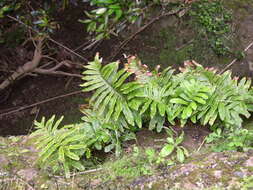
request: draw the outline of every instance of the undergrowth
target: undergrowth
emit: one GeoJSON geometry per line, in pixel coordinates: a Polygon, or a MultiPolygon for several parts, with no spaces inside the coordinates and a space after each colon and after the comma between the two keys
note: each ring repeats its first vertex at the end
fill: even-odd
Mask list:
{"type": "MultiPolygon", "coordinates": [[[[82,87],[84,92],[93,92],[88,108],[81,110],[84,113],[83,122],[79,124],[66,126],[60,126],[61,118],[54,123],[55,118],[53,117],[46,123],[44,118],[41,122],[36,122],[37,130],[33,135],[38,136],[37,141],[38,147],[41,151],[39,155],[39,162],[42,167],[53,166],[53,171],[60,171],[64,169],[66,176],[70,177],[70,171],[74,169],[83,170],[86,162],[91,158],[93,150],[102,150],[107,153],[114,151],[118,157],[122,152],[122,142],[133,139],[135,139],[135,132],[145,126],[152,130],[159,132],[165,129],[172,131],[172,127],[178,123],[183,127],[189,121],[200,124],[207,127],[209,126],[214,129],[222,129],[226,131],[237,132],[242,126],[243,117],[250,117],[250,111],[252,111],[253,96],[252,95],[251,80],[244,78],[232,78],[230,70],[222,74],[217,74],[213,69],[205,68],[193,61],[185,61],[185,68],[181,68],[179,74],[174,74],[174,70],[170,68],[160,71],[159,66],[151,72],[146,65],[141,64],[140,60],[133,56],[128,57],[127,62],[124,68],[119,67],[119,62],[113,62],[103,66],[101,57],[97,54],[94,61],[88,63],[85,68],[82,87]]],[[[159,154],[160,162],[163,162],[163,158],[176,154],[175,161],[183,162],[188,153],[186,149],[179,144],[183,141],[183,133],[180,137],[175,138],[170,134],[166,143],[159,154]]]]}
{"type": "Polygon", "coordinates": [[[228,37],[232,31],[231,26],[232,17],[230,12],[226,9],[224,8],[223,3],[222,1],[216,0],[210,2],[209,0],[204,0],[200,1],[197,1],[192,4],[192,8],[190,12],[190,15],[194,18],[198,31],[200,38],[208,41],[209,45],[215,53],[219,56],[223,56],[232,53],[230,48],[229,45],[229,37],[228,37]]]}

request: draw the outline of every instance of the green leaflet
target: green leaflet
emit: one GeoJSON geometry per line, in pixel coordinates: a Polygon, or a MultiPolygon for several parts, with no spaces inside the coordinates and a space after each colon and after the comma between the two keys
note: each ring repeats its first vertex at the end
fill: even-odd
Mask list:
{"type": "Polygon", "coordinates": [[[136,98],[132,100],[129,102],[129,107],[137,111],[138,111],[139,107],[142,105],[145,100],[142,98],[136,98]]]}
{"type": "Polygon", "coordinates": [[[153,101],[150,108],[150,118],[152,118],[156,115],[157,107],[157,103],[154,101],[153,101]]]}
{"type": "Polygon", "coordinates": [[[132,112],[129,108],[127,104],[126,103],[123,107],[123,112],[125,116],[125,117],[129,124],[133,126],[134,124],[134,118],[132,112]]]}
{"type": "Polygon", "coordinates": [[[166,107],[165,103],[158,103],[158,109],[161,116],[165,116],[166,107]]]}
{"type": "Polygon", "coordinates": [[[197,122],[197,118],[196,114],[194,115],[192,115],[190,119],[191,119],[191,121],[195,124],[197,122]]]}
{"type": "Polygon", "coordinates": [[[179,146],[177,149],[177,160],[181,163],[183,163],[185,159],[184,152],[183,151],[179,146]]]}
{"type": "Polygon", "coordinates": [[[143,105],[141,110],[140,113],[141,114],[143,114],[149,107],[149,106],[152,102],[153,101],[149,99],[148,101],[143,104],[145,105],[143,105]]]}
{"type": "Polygon", "coordinates": [[[80,171],[85,170],[85,168],[80,162],[72,160],[67,161],[71,164],[70,165],[80,171]]]}
{"type": "Polygon", "coordinates": [[[190,105],[188,106],[187,107],[183,109],[182,115],[182,119],[186,119],[190,117],[191,115],[193,110],[192,109],[190,105]]]}
{"type": "Polygon", "coordinates": [[[182,143],[184,139],[184,132],[182,132],[178,138],[176,140],[175,144],[178,145],[182,143]]]}
{"type": "Polygon", "coordinates": [[[174,98],[170,100],[170,103],[174,103],[179,104],[188,105],[188,102],[182,99],[178,98],[174,98]]]}
{"type": "Polygon", "coordinates": [[[165,145],[161,150],[160,155],[162,157],[166,157],[171,154],[174,150],[174,145],[170,144],[165,145]]]}
{"type": "Polygon", "coordinates": [[[64,147],[61,146],[59,149],[58,153],[58,157],[59,161],[61,161],[63,164],[65,162],[65,158],[64,147]]]}
{"type": "Polygon", "coordinates": [[[198,93],[197,96],[203,99],[207,100],[208,99],[208,95],[207,95],[204,93],[198,93]]]}
{"type": "Polygon", "coordinates": [[[192,99],[201,104],[206,104],[206,101],[204,99],[197,97],[195,97],[192,99]]]}
{"type": "Polygon", "coordinates": [[[226,109],[224,104],[222,101],[219,105],[218,110],[220,118],[222,121],[225,119],[226,115],[226,110],[224,109],[226,109]]]}

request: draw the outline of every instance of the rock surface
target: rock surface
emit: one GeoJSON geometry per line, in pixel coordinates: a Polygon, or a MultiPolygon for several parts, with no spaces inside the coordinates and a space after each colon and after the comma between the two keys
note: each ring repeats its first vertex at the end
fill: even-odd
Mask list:
{"type": "Polygon", "coordinates": [[[78,174],[70,179],[66,179],[62,176],[56,176],[44,170],[39,169],[35,164],[35,160],[37,156],[37,152],[33,145],[32,139],[30,139],[26,136],[16,137],[0,138],[0,182],[1,186],[8,190],[17,189],[17,187],[22,190],[29,189],[74,189],[148,189],[206,189],[253,189],[253,151],[251,150],[247,152],[231,152],[198,154],[196,153],[191,156],[186,163],[160,169],[156,175],[150,176],[143,176],[130,181],[122,178],[112,181],[103,181],[99,176],[100,170],[97,172],[82,174],[78,174]]]}

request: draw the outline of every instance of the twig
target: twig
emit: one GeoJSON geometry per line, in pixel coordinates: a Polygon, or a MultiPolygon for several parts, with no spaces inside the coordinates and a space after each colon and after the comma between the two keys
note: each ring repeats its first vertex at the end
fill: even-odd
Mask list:
{"type": "Polygon", "coordinates": [[[89,41],[87,42],[85,42],[74,49],[74,51],[77,51],[82,48],[88,44],[92,43],[89,41]]]}
{"type": "Polygon", "coordinates": [[[189,41],[181,46],[177,48],[176,47],[176,51],[178,51],[184,48],[190,44],[195,40],[193,39],[189,41]]]}
{"type": "MultiPolygon", "coordinates": [[[[76,56],[87,62],[89,61],[84,57],[74,51],[66,46],[53,39],[49,36],[46,36],[47,39],[52,42],[65,49],[76,56]]],[[[39,34],[39,31],[36,30],[30,26],[26,24],[20,20],[16,19],[16,18],[9,15],[7,15],[7,17],[23,25],[36,33],[39,34]]]]}
{"type": "Polygon", "coordinates": [[[6,178],[2,180],[0,180],[0,181],[4,182],[7,181],[11,181],[12,183],[13,179],[15,181],[20,181],[25,185],[29,187],[29,190],[35,190],[33,186],[31,185],[26,181],[17,175],[15,174],[14,176],[10,178],[6,178]]]}
{"type": "MultiPolygon", "coordinates": [[[[78,176],[76,175],[81,175],[85,174],[92,173],[99,171],[100,171],[104,168],[98,168],[96,169],[86,170],[86,171],[74,173],[69,175],[71,176],[69,177],[78,176]]],[[[62,178],[65,176],[52,176],[58,178],[62,178]]]]}
{"type": "Polygon", "coordinates": [[[51,57],[47,55],[43,55],[43,58],[46,58],[53,61],[57,63],[59,63],[59,61],[54,58],[51,57]]]}
{"type": "Polygon", "coordinates": [[[180,9],[176,9],[178,10],[173,10],[166,13],[162,13],[162,14],[154,18],[145,25],[143,26],[137,31],[133,34],[127,39],[123,41],[117,49],[115,53],[112,55],[110,59],[111,61],[115,59],[115,58],[119,53],[123,47],[127,45],[136,35],[143,31],[149,26],[163,17],[176,14],[180,11],[182,10],[180,9]]]}
{"type": "MultiPolygon", "coordinates": [[[[234,64],[238,59],[239,58],[235,58],[232,62],[225,66],[225,68],[221,71],[218,73],[221,74],[224,72],[234,64]]],[[[253,45],[253,40],[243,51],[243,52],[247,52],[253,45]]]]}
{"type": "Polygon", "coordinates": [[[206,139],[204,137],[204,139],[199,147],[198,147],[197,151],[198,153],[204,144],[206,139]]]}
{"type": "Polygon", "coordinates": [[[69,96],[77,94],[79,94],[83,91],[80,90],[79,91],[75,91],[70,93],[61,95],[46,99],[46,100],[41,101],[25,106],[23,106],[14,110],[4,113],[0,114],[0,118],[4,116],[12,114],[26,109],[39,105],[52,101],[58,99],[69,96]]]}
{"type": "Polygon", "coordinates": [[[0,85],[0,90],[2,90],[9,86],[11,83],[13,81],[20,78],[21,77],[26,74],[29,74],[31,72],[36,68],[37,68],[42,58],[43,54],[42,55],[43,38],[41,38],[38,40],[38,44],[35,44],[35,48],[33,58],[32,60],[26,63],[21,67],[20,67],[9,77],[3,81],[0,85]]]}
{"type": "MultiPolygon", "coordinates": [[[[38,119],[37,118],[39,114],[40,110],[40,109],[39,107],[36,111],[36,114],[33,121],[34,121],[38,119]]],[[[33,122],[32,123],[28,132],[29,135],[31,131],[34,124],[33,122]]],[[[35,106],[35,108],[36,108],[36,107],[35,106]]]]}
{"type": "Polygon", "coordinates": [[[99,42],[102,40],[96,40],[90,44],[84,48],[83,47],[83,51],[84,51],[91,48],[99,42]]]}
{"type": "Polygon", "coordinates": [[[53,71],[45,69],[35,69],[33,72],[41,74],[56,75],[70,76],[73,77],[82,78],[83,76],[79,74],[67,73],[68,72],[58,71],[53,71]]]}

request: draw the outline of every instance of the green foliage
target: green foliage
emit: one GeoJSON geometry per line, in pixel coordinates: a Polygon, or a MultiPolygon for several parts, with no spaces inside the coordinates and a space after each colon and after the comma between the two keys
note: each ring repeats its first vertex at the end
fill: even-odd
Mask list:
{"type": "Polygon", "coordinates": [[[41,122],[35,122],[36,128],[37,130],[30,136],[38,136],[36,139],[37,149],[41,150],[38,161],[41,167],[52,167],[53,171],[56,172],[63,168],[67,177],[70,177],[70,169],[84,170],[85,167],[83,165],[81,159],[84,155],[88,160],[91,156],[91,150],[104,150],[104,152],[109,152],[115,149],[117,157],[121,152],[121,144],[123,141],[135,139],[135,134],[128,131],[126,132],[116,123],[106,123],[97,116],[95,112],[91,112],[90,110],[86,110],[82,111],[86,114],[82,119],[86,122],[81,124],[73,125],[69,125],[59,128],[58,127],[63,119],[63,117],[57,120],[54,125],[55,116],[51,117],[46,123],[44,117],[41,122]]]}
{"type": "Polygon", "coordinates": [[[88,69],[82,74],[86,75],[82,78],[87,81],[82,85],[85,91],[91,91],[95,90],[90,103],[94,111],[98,110],[100,117],[104,117],[106,122],[111,121],[119,121],[125,128],[129,128],[129,124],[133,130],[135,125],[141,127],[143,118],[150,120],[149,127],[151,130],[156,128],[159,133],[162,129],[166,118],[170,123],[174,124],[175,120],[180,120],[182,127],[189,120],[195,123],[198,121],[204,125],[210,124],[211,126],[216,122],[229,128],[234,127],[240,127],[242,122],[241,115],[249,118],[253,100],[252,91],[250,88],[251,81],[245,78],[240,80],[231,78],[231,72],[228,71],[220,75],[209,69],[205,69],[200,65],[194,62],[186,62],[186,66],[180,74],[173,75],[173,70],[168,68],[161,72],[156,69],[152,72],[135,57],[130,57],[125,65],[125,69],[118,70],[118,63],[114,62],[104,66],[101,65],[102,60],[97,55],[94,61],[85,66],[88,69]],[[128,81],[131,74],[135,74],[136,78],[134,81],[128,81]]]}
{"type": "Polygon", "coordinates": [[[98,8],[89,12],[85,12],[89,19],[83,20],[78,20],[81,22],[85,24],[89,24],[87,26],[87,31],[92,33],[96,33],[96,37],[98,40],[103,38],[107,38],[109,37],[111,33],[113,33],[115,29],[115,25],[118,25],[118,31],[122,25],[120,27],[119,23],[125,19],[131,22],[135,22],[138,17],[139,14],[140,16],[140,10],[137,6],[136,2],[135,1],[123,0],[91,0],[91,5],[94,6],[98,7],[98,8]]]}
{"type": "Polygon", "coordinates": [[[218,0],[212,1],[207,0],[204,0],[200,1],[196,1],[196,2],[192,4],[192,10],[190,11],[190,15],[195,19],[199,29],[202,29],[200,33],[205,38],[209,40],[209,43],[213,50],[217,55],[225,55],[229,53],[230,53],[230,48],[226,45],[228,44],[228,40],[226,36],[230,31],[231,33],[231,28],[229,23],[231,20],[231,15],[224,7],[222,3],[223,2],[218,0]]]}
{"type": "Polygon", "coordinates": [[[189,155],[187,149],[180,145],[183,142],[184,138],[184,132],[182,132],[179,137],[174,138],[173,135],[169,135],[168,139],[167,137],[167,142],[161,150],[159,155],[164,158],[165,157],[169,156],[175,152],[176,153],[176,157],[175,159],[181,163],[183,163],[185,159],[185,157],[188,157],[189,155]]]}
{"type": "MultiPolygon", "coordinates": [[[[37,139],[38,147],[41,151],[39,160],[43,165],[50,166],[52,162],[55,170],[63,166],[68,177],[71,168],[81,169],[81,158],[90,158],[92,150],[102,150],[109,153],[114,149],[118,157],[122,151],[122,142],[128,140],[135,139],[134,132],[148,122],[150,131],[156,129],[159,133],[164,127],[164,123],[168,121],[173,125],[177,121],[181,121],[181,126],[184,126],[187,121],[198,122],[203,125],[218,126],[232,132],[226,140],[230,142],[225,144],[231,148],[223,148],[220,150],[246,148],[248,142],[252,142],[252,133],[244,130],[240,130],[242,122],[242,116],[249,117],[252,110],[252,105],[253,99],[251,86],[251,81],[245,78],[239,80],[231,77],[231,73],[228,71],[223,74],[217,74],[211,69],[205,69],[200,65],[193,61],[189,61],[185,62],[185,68],[181,68],[181,72],[177,74],[173,74],[173,70],[168,68],[159,73],[159,66],[153,71],[149,71],[147,66],[141,64],[140,60],[133,56],[128,57],[128,62],[123,69],[119,69],[119,62],[113,62],[103,66],[102,60],[97,53],[94,61],[88,63],[85,67],[86,69],[83,73],[85,82],[81,85],[84,92],[93,92],[89,104],[89,109],[83,109],[84,117],[82,118],[84,122],[77,125],[72,125],[58,128],[62,118],[54,124],[54,116],[46,123],[44,118],[40,123],[36,122],[37,130],[33,135],[40,135],[37,139]],[[78,148],[72,149],[73,146],[78,148]]],[[[170,132],[165,145],[162,149],[157,158],[154,158],[155,152],[151,150],[146,151],[147,158],[149,163],[166,163],[164,158],[175,152],[176,158],[179,162],[183,162],[188,155],[188,151],[180,145],[183,140],[184,133],[174,139],[173,135],[170,132]]],[[[215,139],[220,137],[222,133],[218,132],[209,137],[215,139]]]]}
{"type": "MultiPolygon", "coordinates": [[[[142,151],[137,147],[134,147],[132,153],[128,155],[126,155],[119,159],[109,162],[105,165],[102,167],[104,167],[106,171],[105,176],[107,179],[113,180],[119,177],[124,177],[124,179],[132,179],[140,176],[147,175],[152,175],[154,171],[155,165],[154,166],[152,161],[151,163],[150,157],[148,157],[146,153],[142,151]]],[[[151,150],[155,151],[154,149],[151,150]]]]}
{"type": "Polygon", "coordinates": [[[132,132],[126,129],[124,129],[122,125],[120,120],[114,122],[113,120],[106,122],[96,111],[88,110],[82,110],[82,112],[86,115],[81,119],[83,119],[85,123],[83,125],[82,130],[81,132],[86,134],[87,137],[86,142],[88,141],[92,149],[101,150],[103,149],[105,153],[110,152],[114,149],[115,149],[116,156],[119,156],[122,151],[121,144],[123,142],[129,140],[135,139],[135,134],[132,132]]]}
{"type": "Polygon", "coordinates": [[[87,92],[95,90],[95,92],[92,96],[90,102],[93,106],[94,110],[98,111],[99,115],[103,116],[106,122],[111,121],[119,121],[127,128],[127,123],[133,126],[135,125],[135,121],[141,128],[140,120],[137,113],[132,112],[129,107],[127,100],[129,99],[131,94],[139,87],[136,82],[132,82],[124,83],[131,74],[130,72],[126,72],[124,69],[118,70],[119,63],[115,62],[108,64],[102,68],[102,59],[100,59],[98,54],[97,54],[94,61],[85,66],[87,70],[83,72],[84,75],[83,80],[86,80],[86,82],[80,86],[85,87],[82,91],[87,92]]]}
{"type": "Polygon", "coordinates": [[[153,3],[155,4],[160,3],[156,0],[152,0],[150,1],[146,0],[142,1],[122,0],[90,0],[90,5],[97,8],[89,12],[85,10],[85,14],[89,18],[85,20],[78,20],[82,23],[87,24],[87,31],[91,33],[95,33],[97,41],[104,38],[109,38],[111,34],[117,35],[121,31],[130,23],[135,23],[139,19],[140,21],[142,16],[147,5],[153,3]]]}
{"type": "Polygon", "coordinates": [[[129,67],[129,72],[133,72],[136,74],[137,80],[136,80],[140,86],[137,90],[134,97],[130,99],[129,104],[131,108],[140,113],[141,116],[145,118],[146,117],[150,118],[149,127],[150,130],[156,129],[158,133],[162,131],[163,125],[165,121],[165,116],[170,104],[169,103],[169,97],[173,91],[172,92],[173,88],[171,79],[173,72],[170,68],[166,69],[158,75],[158,70],[153,71],[152,73],[147,70],[144,65],[143,67],[138,60],[134,60],[134,57],[129,59],[129,65],[126,67],[129,67]]]}
{"type": "Polygon", "coordinates": [[[170,101],[173,105],[171,110],[172,114],[169,115],[170,119],[168,120],[172,121],[175,117],[179,117],[181,121],[181,124],[185,124],[188,118],[190,118],[193,123],[196,123],[197,117],[196,119],[197,114],[201,109],[207,103],[206,101],[210,96],[212,89],[205,84],[195,79],[191,79],[188,81],[182,81],[176,89],[172,99],[170,101]]]}
{"type": "Polygon", "coordinates": [[[5,15],[6,14],[11,12],[14,11],[18,10],[20,8],[21,4],[19,1],[15,0],[12,1],[8,0],[10,1],[6,0],[1,0],[0,3],[0,18],[3,18],[5,15]]]}
{"type": "Polygon", "coordinates": [[[54,30],[57,29],[57,23],[54,21],[53,20],[49,13],[49,11],[43,9],[39,9],[39,10],[31,12],[33,22],[32,23],[32,24],[34,28],[42,33],[53,33],[54,30]]]}
{"type": "Polygon", "coordinates": [[[63,116],[55,122],[55,116],[52,116],[46,123],[44,116],[41,122],[35,122],[36,130],[31,136],[37,136],[36,141],[37,149],[41,150],[38,161],[41,167],[47,166],[52,167],[54,172],[58,171],[63,168],[67,177],[71,176],[70,175],[70,169],[74,168],[78,170],[83,170],[84,166],[79,162],[80,158],[85,154],[88,157],[90,157],[90,150],[85,142],[85,134],[80,132],[80,126],[76,125],[77,126],[65,126],[59,129],[58,127],[63,119],[63,116]]]}
{"type": "Polygon", "coordinates": [[[247,190],[253,188],[253,176],[248,176],[250,177],[244,177],[242,180],[242,185],[241,189],[243,190],[247,190]]]}
{"type": "Polygon", "coordinates": [[[235,151],[244,151],[249,149],[253,149],[253,131],[251,130],[244,129],[240,128],[233,131],[222,133],[221,129],[218,129],[212,133],[205,139],[207,143],[213,143],[212,149],[217,152],[228,151],[234,150],[235,151]]]}
{"type": "Polygon", "coordinates": [[[219,75],[212,71],[212,69],[203,69],[203,67],[198,64],[195,70],[192,66],[187,66],[186,70],[181,74],[185,76],[184,77],[189,79],[194,77],[198,81],[205,85],[209,90],[209,94],[208,99],[205,100],[206,103],[202,105],[196,114],[196,119],[200,121],[202,125],[210,124],[211,126],[217,122],[229,128],[232,127],[241,127],[242,121],[240,114],[248,118],[250,116],[249,111],[251,110],[252,102],[252,94],[250,86],[251,80],[244,78],[239,81],[237,78],[232,79],[230,70],[223,74],[219,75]]]}
{"type": "Polygon", "coordinates": [[[119,177],[123,177],[125,179],[130,179],[145,175],[150,175],[154,174],[155,169],[160,166],[166,166],[174,164],[175,163],[171,160],[164,157],[160,156],[158,151],[152,148],[150,148],[142,149],[135,146],[132,148],[132,152],[127,155],[124,155],[122,158],[108,162],[104,165],[103,164],[103,168],[105,168],[105,174],[104,174],[106,178],[111,180],[115,179],[119,177]]]}

